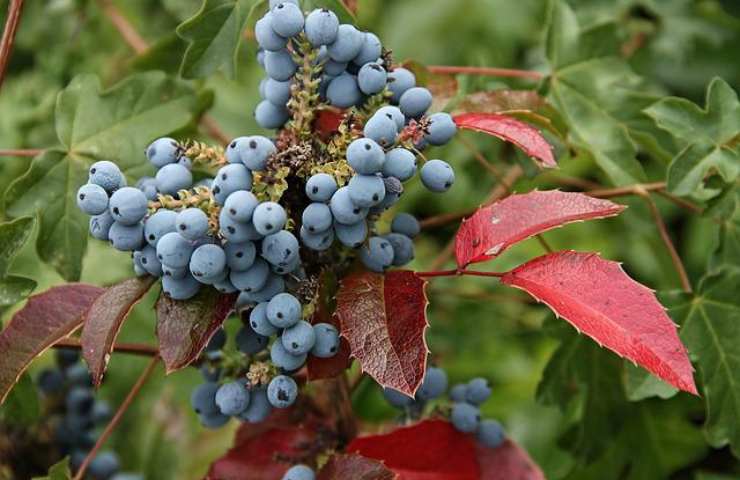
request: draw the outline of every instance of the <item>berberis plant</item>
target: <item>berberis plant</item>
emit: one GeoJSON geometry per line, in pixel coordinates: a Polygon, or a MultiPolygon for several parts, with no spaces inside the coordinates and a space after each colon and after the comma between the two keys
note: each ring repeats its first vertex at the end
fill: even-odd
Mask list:
{"type": "MultiPolygon", "coordinates": [[[[594,2],[555,0],[478,12],[483,17],[532,10],[547,27],[530,26],[539,42],[527,61],[533,70],[425,65],[398,57],[394,43],[358,26],[363,1],[204,0],[199,10],[165,1],[167,12],[183,20],[172,34],[150,46],[126,17],[145,3],[123,12],[110,0],[57,6],[55,12],[101,15],[115,27],[138,55],[126,68],[141,70],[106,90],[91,73],[77,75],[51,100],[56,147],[2,151],[6,157],[34,157],[28,169],[8,179],[0,235],[1,302],[9,319],[0,336],[0,479],[47,475],[51,479],[197,478],[302,480],[323,479],[728,479],[740,474],[740,351],[738,174],[740,170],[740,102],[730,82],[710,77],[704,106],[669,93],[697,90],[669,76],[664,59],[688,55],[666,29],[713,37],[705,62],[712,67],[740,35],[740,21],[723,12],[722,2],[632,1],[597,7],[594,2]],[[535,396],[548,410],[528,404],[534,385],[506,390],[549,353],[535,396]],[[547,311],[554,313],[543,325],[562,342],[555,352],[543,335],[534,335],[547,311]],[[124,383],[138,362],[123,354],[150,358],[133,385],[124,383]],[[35,361],[53,347],[58,366],[36,370],[35,361]],[[161,363],[169,375],[154,392],[152,378],[161,363]],[[218,121],[237,102],[229,129],[226,135],[218,121]],[[260,95],[226,94],[240,83],[260,95]],[[482,187],[492,191],[482,204],[470,195],[482,187]],[[46,279],[44,263],[70,284],[46,279]],[[435,322],[427,340],[429,299],[435,322]],[[439,206],[465,208],[429,216],[439,206]],[[235,437],[230,451],[215,439],[235,437]],[[459,304],[459,297],[478,300],[473,308],[459,304]],[[446,247],[445,227],[458,224],[446,247]],[[36,253],[23,246],[35,234],[36,253]],[[500,158],[490,163],[483,150],[500,158]]],[[[9,2],[0,55],[1,82],[19,29],[23,0],[9,2]]],[[[57,73],[59,82],[79,68],[52,63],[20,28],[17,46],[57,73]]],[[[416,15],[425,9],[459,15],[459,2],[408,2],[416,15]]],[[[740,78],[736,59],[716,71],[740,78]]],[[[453,21],[437,34],[449,45],[453,21]]],[[[480,59],[491,47],[471,41],[480,59]]]]}

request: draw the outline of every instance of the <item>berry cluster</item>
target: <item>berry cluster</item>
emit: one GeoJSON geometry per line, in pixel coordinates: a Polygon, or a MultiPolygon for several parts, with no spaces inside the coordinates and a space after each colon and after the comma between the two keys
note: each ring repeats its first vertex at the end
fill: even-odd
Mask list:
{"type": "MultiPolygon", "coordinates": [[[[44,396],[46,406],[49,412],[49,420],[52,425],[54,442],[59,448],[62,454],[70,456],[72,469],[78,469],[98,439],[99,430],[111,417],[111,408],[106,402],[95,398],[91,380],[86,366],[80,362],[78,353],[70,350],[56,350],[56,367],[45,369],[40,372],[37,381],[39,389],[44,396]]],[[[94,458],[88,468],[88,475],[95,480],[133,480],[143,478],[137,475],[119,473],[120,463],[117,455],[111,451],[102,451],[94,458]]]]}
{"type": "MultiPolygon", "coordinates": [[[[449,392],[449,399],[452,403],[450,414],[450,421],[457,430],[469,434],[475,434],[479,442],[488,447],[493,448],[498,447],[505,439],[505,434],[501,425],[496,420],[488,419],[482,420],[479,407],[491,396],[491,389],[486,378],[475,378],[465,384],[455,384],[449,392]]],[[[447,392],[448,386],[448,379],[444,370],[434,367],[429,367],[425,373],[423,381],[414,398],[409,397],[393,389],[387,388],[382,391],[387,402],[396,408],[403,410],[410,417],[419,417],[428,401],[439,398],[447,392]]]]}

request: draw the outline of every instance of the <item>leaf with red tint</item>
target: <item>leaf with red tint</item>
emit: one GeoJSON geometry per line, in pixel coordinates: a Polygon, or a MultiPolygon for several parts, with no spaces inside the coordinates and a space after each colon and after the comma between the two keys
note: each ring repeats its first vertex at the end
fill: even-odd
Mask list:
{"type": "Polygon", "coordinates": [[[314,123],[314,129],[324,141],[328,140],[333,134],[337,132],[339,127],[345,116],[344,112],[334,109],[323,109],[318,111],[314,123]]]}
{"type": "Polygon", "coordinates": [[[557,314],[603,346],[636,363],[675,387],[693,394],[697,392],[693,377],[693,370],[684,346],[680,341],[674,324],[651,290],[628,277],[617,262],[605,260],[594,253],[565,251],[548,254],[535,259],[505,274],[501,279],[502,283],[524,290],[538,300],[545,303],[557,314]]]}
{"type": "Polygon", "coordinates": [[[545,480],[545,476],[541,470],[532,460],[525,451],[511,440],[507,439],[503,444],[495,448],[489,448],[477,443],[476,447],[477,457],[481,472],[480,477],[481,480],[545,480]]]}
{"type": "Polygon", "coordinates": [[[412,397],[423,380],[428,350],[424,336],[427,327],[426,312],[427,300],[425,292],[426,282],[412,271],[399,270],[389,272],[384,275],[367,272],[354,273],[343,279],[337,294],[337,314],[341,325],[341,333],[349,342],[352,356],[358,360],[363,370],[372,376],[381,386],[391,387],[412,397]]]}
{"type": "MultiPolygon", "coordinates": [[[[333,378],[343,373],[350,365],[350,349],[349,344],[345,338],[341,337],[339,349],[336,355],[330,358],[321,358],[311,355],[308,356],[307,367],[308,379],[313,380],[333,378]]],[[[334,303],[334,294],[337,286],[336,277],[327,273],[323,273],[320,277],[321,292],[317,304],[316,311],[311,319],[311,324],[326,323],[333,325],[340,331],[341,327],[338,319],[333,313],[336,307],[334,303]]]]}
{"type": "Polygon", "coordinates": [[[458,267],[463,268],[470,264],[485,261],[495,257],[511,246],[532,236],[569,223],[612,216],[621,213],[625,207],[606,200],[593,198],[581,193],[554,191],[535,191],[524,194],[515,194],[489,206],[479,209],[473,216],[464,220],[456,236],[455,243],[455,251],[458,267]]]}
{"type": "Polygon", "coordinates": [[[24,307],[16,313],[0,335],[0,404],[4,401],[10,390],[30,363],[34,359],[59,340],[67,336],[79,327],[83,322],[84,314],[97,298],[104,292],[103,288],[85,284],[76,283],[54,287],[42,293],[30,297],[24,307]]]}
{"type": "Polygon", "coordinates": [[[398,478],[397,474],[387,468],[381,463],[375,460],[354,454],[334,454],[319,472],[317,478],[319,480],[393,480],[398,478]]]}
{"type": "Polygon", "coordinates": [[[399,480],[479,480],[480,470],[476,456],[475,438],[457,431],[449,422],[440,420],[426,420],[411,426],[400,428],[387,434],[375,435],[357,438],[347,446],[347,451],[380,461],[399,476],[399,480]]]}
{"type": "Polygon", "coordinates": [[[132,308],[149,290],[155,281],[153,277],[148,276],[143,278],[131,278],[107,288],[103,294],[98,297],[86,313],[81,339],[82,353],[89,367],[94,385],[99,387],[108,364],[115,340],[132,308]]]}
{"type": "Polygon", "coordinates": [[[174,300],[161,293],[156,305],[157,323],[156,331],[159,341],[160,354],[165,364],[167,374],[171,373],[188,365],[198,357],[212,336],[221,326],[228,315],[233,311],[236,295],[224,295],[218,294],[208,289],[203,289],[192,299],[185,301],[174,300]]]}
{"type": "Polygon", "coordinates": [[[466,113],[470,112],[481,113],[498,113],[510,110],[523,110],[536,111],[542,108],[546,105],[545,99],[536,92],[532,90],[512,90],[500,89],[498,90],[484,91],[471,93],[462,98],[455,108],[455,112],[466,113]]]}
{"type": "Polygon", "coordinates": [[[541,166],[549,168],[558,167],[553,155],[551,146],[542,135],[539,130],[528,124],[510,116],[501,114],[471,113],[454,116],[455,123],[461,128],[483,132],[513,143],[531,157],[537,160],[541,166]]]}

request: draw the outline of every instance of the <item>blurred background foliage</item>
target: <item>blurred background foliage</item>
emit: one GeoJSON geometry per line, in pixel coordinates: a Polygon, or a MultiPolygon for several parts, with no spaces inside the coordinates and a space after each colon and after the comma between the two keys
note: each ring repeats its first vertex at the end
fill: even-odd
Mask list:
{"type": "MultiPolygon", "coordinates": [[[[498,417],[552,479],[740,479],[740,469],[728,446],[711,445],[702,428],[706,413],[701,399],[673,393],[644,377],[642,372],[583,338],[524,295],[483,279],[440,279],[431,283],[428,340],[434,362],[446,368],[453,382],[483,375],[492,381],[495,393],[484,409],[486,416],[498,417]],[[650,398],[632,403],[640,395],[638,385],[643,385],[650,398]],[[562,371],[544,379],[542,374],[552,357],[549,369],[562,371]],[[664,401],[651,395],[657,391],[672,398],[664,401]]],[[[124,40],[106,12],[106,0],[27,0],[7,77],[0,92],[0,148],[49,148],[58,144],[54,115],[56,97],[78,74],[95,74],[106,88],[137,72],[155,69],[177,77],[186,45],[174,32],[177,26],[198,11],[200,0],[116,0],[113,4],[152,48],[138,56],[124,40]]],[[[712,78],[719,75],[737,90],[740,85],[740,2],[730,0],[568,0],[583,27],[608,25],[625,61],[639,80],[635,88],[647,97],[683,96],[703,107],[706,87],[712,78]]],[[[548,16],[547,1],[537,0],[359,0],[358,26],[376,32],[398,60],[411,59],[427,65],[497,66],[549,72],[544,39],[548,16]]],[[[153,479],[201,478],[211,461],[229,447],[234,426],[213,432],[201,429],[187,406],[191,387],[198,382],[198,371],[188,368],[165,379],[160,370],[131,409],[110,441],[128,471],[140,471],[153,479]]],[[[617,199],[630,208],[618,218],[573,225],[545,234],[552,248],[597,251],[607,258],[621,261],[630,275],[654,289],[665,292],[681,286],[644,202],[636,196],[617,199]]],[[[260,133],[250,112],[258,102],[258,84],[262,74],[255,60],[255,42],[247,39],[239,46],[235,78],[221,71],[186,82],[201,95],[201,104],[229,137],[260,133]]],[[[412,183],[398,208],[425,218],[444,212],[464,211],[482,203],[499,179],[481,167],[462,142],[457,142],[435,153],[455,165],[459,179],[449,194],[437,197],[412,183]]],[[[537,174],[528,161],[495,139],[464,132],[460,134],[501,171],[519,161],[527,174],[512,187],[515,192],[562,187],[561,178],[573,177],[607,186],[614,185],[589,155],[579,154],[556,142],[560,171],[537,174]]],[[[716,220],[691,213],[656,195],[655,199],[695,287],[704,274],[720,233],[716,220]]],[[[82,260],[81,281],[106,285],[131,276],[129,257],[91,240],[82,260]]],[[[114,355],[101,395],[117,406],[147,362],[127,355],[114,355]]],[[[376,430],[395,415],[372,382],[365,382],[354,396],[355,407],[368,431],[376,430]]],[[[39,260],[34,239],[19,254],[10,271],[38,281],[37,292],[65,281],[55,270],[39,260]]],[[[456,230],[455,223],[426,231],[418,240],[414,269],[430,269],[456,230]]],[[[136,309],[119,338],[131,342],[154,343],[153,291],[136,309]]],[[[539,88],[535,81],[460,75],[458,94],[506,88],[539,88]]],[[[663,133],[661,154],[637,153],[649,180],[664,180],[666,165],[677,146],[663,133]]],[[[532,239],[512,249],[490,265],[499,271],[544,253],[541,244],[532,239]]],[[[31,158],[0,158],[0,189],[5,189],[28,168],[31,158]]],[[[625,98],[604,90],[596,93],[602,103],[629,114],[625,98]]],[[[209,138],[194,120],[175,133],[178,137],[209,138]]],[[[4,422],[20,417],[3,406],[4,422]]],[[[144,154],[127,160],[132,165],[145,165],[144,154]]],[[[51,360],[43,357],[32,369],[31,374],[51,360]]],[[[0,1],[3,15],[8,4],[0,1]]]]}

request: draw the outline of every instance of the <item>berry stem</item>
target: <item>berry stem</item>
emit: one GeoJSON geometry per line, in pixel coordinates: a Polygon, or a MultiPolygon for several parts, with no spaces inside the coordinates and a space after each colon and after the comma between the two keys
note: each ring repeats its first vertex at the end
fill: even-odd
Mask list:
{"type": "Polygon", "coordinates": [[[23,7],[23,0],[11,0],[8,7],[7,15],[4,29],[2,37],[0,41],[0,84],[1,86],[5,76],[6,70],[11,54],[15,38],[23,7]]]}
{"type": "Polygon", "coordinates": [[[417,275],[423,278],[427,278],[446,277],[467,275],[468,276],[493,277],[501,278],[505,273],[497,272],[485,272],[463,269],[452,269],[450,270],[446,270],[422,272],[416,272],[417,275]]]}
{"type": "Polygon", "coordinates": [[[528,78],[538,80],[542,79],[544,76],[541,72],[515,69],[487,67],[455,66],[439,65],[427,66],[429,72],[437,74],[461,74],[515,78],[528,78]]]}
{"type": "Polygon", "coordinates": [[[0,149],[0,157],[34,157],[44,152],[46,150],[40,149],[0,149]]]}
{"type": "MultiPolygon", "coordinates": [[[[113,352],[145,356],[156,356],[160,353],[156,347],[144,344],[132,343],[116,343],[113,348],[113,352]]],[[[71,338],[69,339],[63,339],[54,344],[52,348],[62,349],[81,350],[82,347],[78,339],[71,338]]]]}

